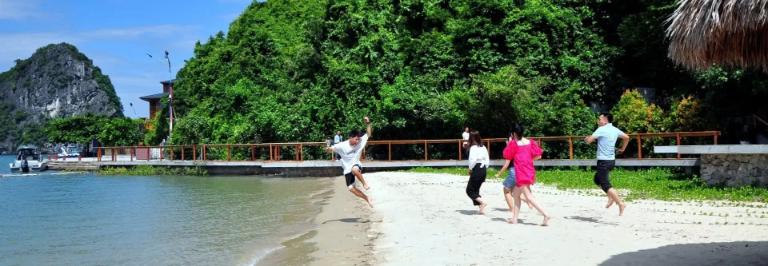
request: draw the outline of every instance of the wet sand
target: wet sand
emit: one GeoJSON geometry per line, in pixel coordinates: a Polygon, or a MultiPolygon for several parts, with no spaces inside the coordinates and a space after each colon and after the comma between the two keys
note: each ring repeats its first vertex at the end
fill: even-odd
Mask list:
{"type": "Polygon", "coordinates": [[[314,195],[319,212],[312,222],[316,227],[305,233],[291,238],[281,243],[283,248],[275,251],[258,263],[260,265],[375,265],[374,258],[372,254],[374,235],[368,235],[371,227],[371,211],[367,204],[347,191],[343,177],[334,177],[329,179],[330,186],[314,195]]]}

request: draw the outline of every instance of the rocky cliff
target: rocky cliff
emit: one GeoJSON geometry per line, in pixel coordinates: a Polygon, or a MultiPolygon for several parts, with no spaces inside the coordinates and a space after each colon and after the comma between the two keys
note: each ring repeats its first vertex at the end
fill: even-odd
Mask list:
{"type": "Polygon", "coordinates": [[[108,76],[102,74],[100,69],[74,46],[66,43],[48,45],[37,50],[29,59],[16,61],[16,65],[7,72],[0,73],[0,145],[7,149],[22,142],[35,142],[41,140],[40,128],[48,120],[52,118],[67,117],[84,114],[90,114],[114,117],[122,117],[122,107],[108,76]]]}

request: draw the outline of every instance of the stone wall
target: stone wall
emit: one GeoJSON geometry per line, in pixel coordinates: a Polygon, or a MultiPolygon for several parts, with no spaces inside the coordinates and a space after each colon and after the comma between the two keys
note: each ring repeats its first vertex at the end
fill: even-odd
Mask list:
{"type": "Polygon", "coordinates": [[[701,179],[709,185],[718,186],[727,186],[732,187],[753,185],[755,186],[768,187],[768,154],[701,154],[701,179]]]}

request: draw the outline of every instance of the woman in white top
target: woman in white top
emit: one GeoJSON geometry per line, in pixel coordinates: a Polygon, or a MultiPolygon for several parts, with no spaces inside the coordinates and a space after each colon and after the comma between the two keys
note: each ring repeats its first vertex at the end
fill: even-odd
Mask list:
{"type": "Polygon", "coordinates": [[[470,177],[466,189],[466,193],[473,202],[474,206],[479,206],[479,213],[484,215],[484,210],[487,205],[481,198],[479,191],[482,184],[485,181],[487,173],[487,168],[490,162],[488,151],[484,145],[478,131],[474,131],[470,133],[469,144],[470,145],[469,152],[468,166],[470,177]]]}
{"type": "Polygon", "coordinates": [[[464,129],[464,131],[462,134],[462,148],[466,150],[469,146],[470,129],[467,125],[464,129]]]}

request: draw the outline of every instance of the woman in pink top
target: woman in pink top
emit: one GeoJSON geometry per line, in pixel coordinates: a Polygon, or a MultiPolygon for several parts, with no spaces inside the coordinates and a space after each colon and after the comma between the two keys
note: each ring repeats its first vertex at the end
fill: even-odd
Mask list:
{"type": "Polygon", "coordinates": [[[541,158],[542,151],[536,142],[523,137],[524,128],[521,125],[515,124],[512,129],[515,141],[511,141],[512,145],[513,153],[515,177],[516,177],[515,186],[513,190],[513,195],[515,203],[515,207],[513,211],[513,217],[508,221],[511,223],[517,223],[521,204],[521,195],[525,195],[528,200],[528,204],[532,205],[540,214],[544,216],[542,226],[548,226],[548,221],[551,217],[541,208],[537,201],[533,196],[529,186],[535,183],[535,170],[533,161],[541,158]]]}
{"type": "MultiPolygon", "coordinates": [[[[503,157],[505,160],[503,167],[495,174],[496,178],[500,178],[501,174],[506,170],[509,169],[507,176],[502,183],[503,185],[503,191],[504,197],[508,205],[510,213],[514,214],[515,207],[514,204],[513,191],[516,182],[515,171],[514,165],[512,165],[517,148],[516,140],[514,136],[514,133],[510,132],[507,142],[507,145],[503,151],[503,157]]],[[[521,195],[521,200],[527,204],[529,208],[534,208],[527,200],[524,195],[521,195]]]]}

